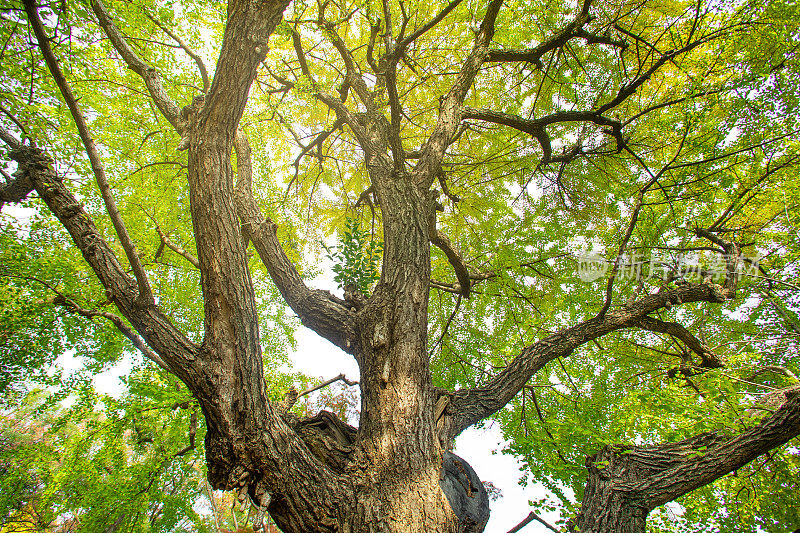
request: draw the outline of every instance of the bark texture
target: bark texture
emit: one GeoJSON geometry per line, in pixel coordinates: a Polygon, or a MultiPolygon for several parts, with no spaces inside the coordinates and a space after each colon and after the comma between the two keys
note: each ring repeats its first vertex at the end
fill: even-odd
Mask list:
{"type": "Polygon", "coordinates": [[[646,447],[610,445],[586,459],[589,477],[579,513],[569,526],[570,531],[585,533],[617,532],[630,533],[645,533],[647,513],[658,507],[742,467],[760,455],[789,441],[800,433],[800,392],[794,391],[787,396],[787,401],[774,413],[749,430],[733,437],[720,433],[707,433],[679,442],[646,447]]]}

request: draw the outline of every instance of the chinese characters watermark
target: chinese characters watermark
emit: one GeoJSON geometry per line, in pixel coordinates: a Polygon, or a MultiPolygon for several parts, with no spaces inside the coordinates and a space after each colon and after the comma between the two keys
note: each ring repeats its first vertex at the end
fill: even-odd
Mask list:
{"type": "MultiPolygon", "coordinates": [[[[757,276],[759,272],[759,257],[742,257],[732,258],[721,254],[700,252],[662,253],[655,251],[649,255],[641,254],[624,254],[618,258],[616,278],[639,281],[654,280],[667,281],[677,279],[693,277],[718,283],[724,281],[729,271],[736,276],[757,276]]],[[[591,282],[610,275],[616,261],[607,259],[595,251],[578,254],[578,277],[585,282],[591,282]]]]}

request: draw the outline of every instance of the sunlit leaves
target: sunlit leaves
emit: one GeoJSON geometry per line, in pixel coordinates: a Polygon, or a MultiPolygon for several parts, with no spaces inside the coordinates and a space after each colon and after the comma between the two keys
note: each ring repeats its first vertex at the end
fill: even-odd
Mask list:
{"type": "MultiPolygon", "coordinates": [[[[0,484],[3,488],[0,513],[9,528],[26,526],[48,531],[59,524],[72,523],[75,531],[102,531],[115,523],[129,531],[203,531],[205,519],[193,509],[193,503],[202,493],[202,474],[199,461],[201,448],[189,446],[190,414],[198,408],[181,389],[175,387],[174,380],[147,370],[132,372],[128,380],[132,392],[119,398],[98,395],[89,387],[84,387],[70,407],[53,406],[42,409],[41,403],[48,395],[40,392],[28,394],[17,408],[5,412],[0,422],[0,438],[4,439],[0,453],[0,484]],[[35,409],[40,411],[32,418],[35,409]]],[[[200,426],[195,437],[197,443],[202,440],[203,430],[200,426]]]]}

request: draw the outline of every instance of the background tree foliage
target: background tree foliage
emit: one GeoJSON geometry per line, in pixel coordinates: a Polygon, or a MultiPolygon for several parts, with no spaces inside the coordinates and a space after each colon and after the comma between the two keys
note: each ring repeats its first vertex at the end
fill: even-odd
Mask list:
{"type": "MultiPolygon", "coordinates": [[[[562,329],[665,288],[706,281],[723,283],[732,242],[742,254],[736,298],[720,304],[682,302],[656,312],[661,324],[681,324],[678,332],[651,323],[620,329],[547,363],[492,420],[499,422],[514,454],[523,458],[529,477],[550,491],[533,510],[561,509],[565,521],[578,512],[588,477],[584,459],[608,444],[639,445],[678,441],[706,431],[741,431],[777,408],[776,394],[797,385],[800,324],[797,158],[800,12],[793,1],[616,1],[599,3],[506,1],[500,11],[495,39],[465,101],[464,118],[441,163],[432,243],[428,346],[434,385],[450,390],[478,388],[532,344],[562,329]],[[588,251],[602,258],[603,275],[589,282],[577,276],[588,251]]],[[[122,531],[210,531],[219,526],[197,512],[196,501],[208,502],[202,450],[204,422],[195,402],[167,371],[142,361],[109,315],[114,305],[61,226],[33,195],[21,202],[26,211],[3,210],[0,249],[0,387],[4,404],[0,464],[0,502],[3,533],[31,520],[38,530],[100,531],[110,525],[122,531]],[[122,397],[97,396],[90,377],[125,358],[137,360],[122,397]],[[84,370],[65,381],[51,366],[64,352],[82,358],[84,370]],[[72,392],[78,395],[67,408],[56,403],[72,392]],[[27,392],[48,385],[50,393],[27,392]]],[[[338,94],[345,103],[371,90],[378,109],[398,128],[405,158],[416,162],[487,11],[483,2],[296,1],[290,4],[270,41],[270,51],[255,79],[241,126],[252,143],[253,191],[262,212],[278,224],[278,236],[288,256],[308,279],[317,274],[321,245],[341,235],[338,248],[328,250],[341,288],[369,296],[382,252],[382,211],[353,129],[319,94],[338,94]],[[374,74],[388,22],[407,36],[425,28],[403,51],[391,82],[374,74]],[[443,12],[442,23],[424,26],[443,12]]],[[[182,140],[150,100],[141,78],[120,59],[87,3],[69,1],[39,6],[57,57],[93,130],[115,197],[162,310],[190,340],[203,341],[203,307],[190,211],[186,152],[176,150],[182,140]]],[[[0,5],[0,128],[48,151],[59,173],[109,242],[117,241],[73,120],[42,60],[21,4],[6,1],[0,5]]],[[[650,531],[784,531],[800,527],[799,450],[789,444],[682,498],[679,517],[663,509],[651,515],[650,531]]],[[[107,9],[135,52],[161,74],[170,99],[186,104],[206,90],[227,19],[223,2],[134,0],[113,2],[107,9]]],[[[254,285],[269,394],[277,402],[299,376],[283,372],[297,322],[254,253],[248,263],[254,285]]],[[[8,196],[17,166],[0,150],[8,196]]],[[[247,511],[221,519],[245,524],[247,511]]]]}

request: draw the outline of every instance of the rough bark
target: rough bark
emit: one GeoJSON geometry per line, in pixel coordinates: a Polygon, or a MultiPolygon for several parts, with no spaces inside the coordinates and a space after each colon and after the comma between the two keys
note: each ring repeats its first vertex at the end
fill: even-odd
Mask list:
{"type": "MultiPolygon", "coordinates": [[[[381,466],[374,473],[373,487],[381,487],[378,494],[366,487],[357,487],[359,504],[390,517],[401,530],[403,526],[409,531],[457,531],[455,518],[439,486],[439,480],[442,450],[438,445],[433,418],[435,397],[433,392],[426,350],[429,265],[428,224],[429,199],[414,184],[391,173],[390,166],[383,169],[387,173],[374,178],[383,211],[391,215],[384,217],[385,252],[381,280],[373,295],[359,313],[360,322],[357,358],[361,368],[362,408],[360,431],[364,457],[369,463],[381,466]]],[[[363,522],[354,531],[379,531],[363,522]]]]}
{"type": "Polygon", "coordinates": [[[570,531],[585,533],[617,532],[630,533],[645,533],[647,514],[655,508],[709,483],[743,466],[762,454],[789,441],[800,433],[800,392],[796,391],[786,396],[788,400],[772,415],[753,428],[732,438],[720,433],[703,434],[680,442],[653,446],[607,446],[586,460],[589,476],[579,514],[569,525],[570,531]]]}

